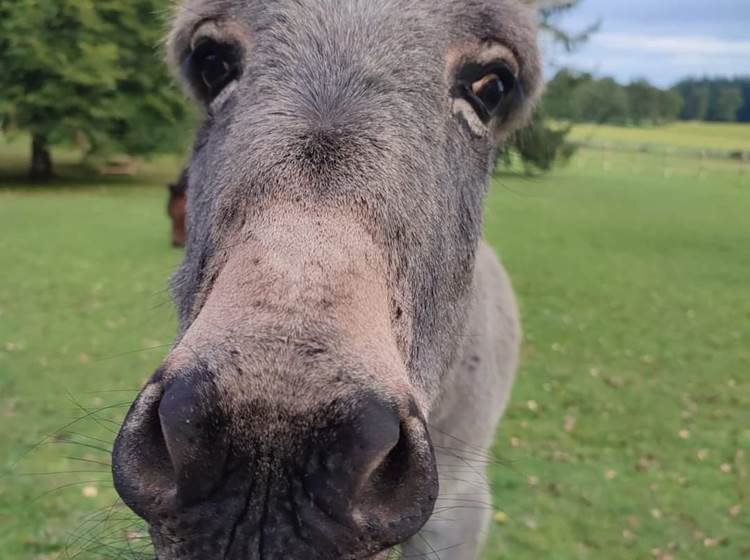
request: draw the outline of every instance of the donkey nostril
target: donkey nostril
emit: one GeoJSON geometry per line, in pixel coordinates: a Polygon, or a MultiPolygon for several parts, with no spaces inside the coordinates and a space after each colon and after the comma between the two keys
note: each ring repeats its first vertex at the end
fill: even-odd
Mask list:
{"type": "Polygon", "coordinates": [[[177,380],[170,387],[161,400],[158,411],[160,423],[167,448],[174,467],[177,472],[188,461],[200,430],[200,424],[197,411],[198,404],[197,397],[194,390],[186,380],[177,380]]]}
{"type": "Polygon", "coordinates": [[[220,484],[228,452],[226,430],[216,407],[216,388],[211,375],[203,370],[195,370],[181,374],[164,389],[164,370],[160,370],[138,398],[129,412],[113,448],[113,476],[116,489],[127,505],[146,520],[156,519],[170,508],[185,506],[206,499],[220,484]]]}
{"type": "Polygon", "coordinates": [[[386,493],[391,490],[398,487],[402,483],[409,470],[410,461],[412,460],[411,453],[412,449],[409,443],[409,437],[403,425],[400,425],[399,437],[397,442],[379,464],[376,471],[371,476],[373,485],[380,489],[382,493],[386,493]]]}
{"type": "Polygon", "coordinates": [[[356,446],[351,459],[354,471],[358,471],[358,489],[369,480],[372,475],[386,460],[399,443],[401,435],[399,415],[395,409],[372,398],[366,400],[361,411],[357,416],[353,424],[353,435],[356,439],[356,446]]]}
{"type": "Polygon", "coordinates": [[[323,509],[328,515],[345,523],[350,523],[353,516],[371,489],[373,475],[379,471],[399,442],[401,434],[399,414],[395,408],[376,398],[369,396],[358,403],[354,410],[318,435],[309,466],[305,484],[306,490],[317,506],[323,509]]]}
{"type": "Polygon", "coordinates": [[[216,401],[212,394],[215,390],[213,383],[209,380],[191,377],[176,379],[165,392],[159,405],[158,413],[163,438],[173,467],[178,498],[184,503],[190,503],[204,498],[211,493],[220,482],[221,468],[226,459],[227,448],[223,425],[217,412],[213,407],[216,401]]]}
{"type": "Polygon", "coordinates": [[[303,484],[311,505],[339,524],[356,531],[366,527],[370,533],[387,535],[388,542],[400,543],[417,533],[432,512],[438,491],[437,473],[432,448],[423,418],[419,415],[402,417],[397,408],[372,395],[360,400],[332,424],[315,434],[303,484]]]}

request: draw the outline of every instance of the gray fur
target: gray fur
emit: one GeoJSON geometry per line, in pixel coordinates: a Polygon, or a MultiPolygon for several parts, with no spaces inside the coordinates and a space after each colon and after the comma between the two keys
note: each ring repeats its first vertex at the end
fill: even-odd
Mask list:
{"type": "Polygon", "coordinates": [[[433,550],[441,550],[439,557],[444,560],[475,560],[483,544],[490,521],[492,498],[486,472],[496,428],[509,400],[518,362],[521,337],[520,323],[517,306],[509,278],[491,249],[483,243],[478,251],[469,315],[465,328],[460,356],[444,380],[430,423],[439,468],[441,496],[437,502],[436,513],[420,534],[407,544],[405,551],[407,557],[423,555],[430,559],[433,550]]]}
{"type": "MultiPolygon", "coordinates": [[[[286,418],[320,409],[320,384],[343,396],[353,385],[374,387],[404,408],[407,396],[415,400],[430,429],[440,471],[441,496],[433,519],[406,546],[407,553],[429,553],[429,545],[445,560],[471,560],[477,555],[487,523],[487,510],[462,507],[447,513],[457,494],[474,494],[479,504],[492,500],[482,474],[456,476],[450,466],[463,467],[491,444],[494,431],[509,397],[517,361],[520,327],[514,298],[506,273],[481,239],[483,203],[496,151],[508,134],[525,120],[539,93],[541,79],[533,16],[515,0],[186,0],[179,6],[169,43],[169,60],[177,70],[189,53],[192,34],[205,20],[219,20],[218,32],[229,34],[244,45],[243,74],[235,89],[210,111],[198,137],[190,168],[188,253],[172,284],[181,324],[175,348],[152,385],[164,386],[186,362],[197,359],[215,373],[220,405],[231,417],[236,441],[275,427],[245,410],[279,410],[278,429],[263,440],[280,446],[293,439],[283,426],[286,418]],[[456,62],[491,41],[504,45],[514,54],[526,99],[504,122],[489,124],[486,135],[476,134],[453,108],[450,90],[456,62]],[[357,316],[373,322],[372,342],[356,334],[357,316]],[[345,382],[330,376],[344,367],[352,376],[345,382]],[[303,350],[312,346],[322,349],[312,358],[303,350]]],[[[134,469],[126,456],[143,454],[126,436],[141,433],[145,415],[137,403],[124,428],[116,473],[134,469]]],[[[163,560],[188,559],[168,542],[176,536],[165,529],[154,534],[163,560]]],[[[479,461],[469,467],[476,474],[485,467],[479,461]]],[[[268,463],[269,481],[277,468],[268,463]]]]}

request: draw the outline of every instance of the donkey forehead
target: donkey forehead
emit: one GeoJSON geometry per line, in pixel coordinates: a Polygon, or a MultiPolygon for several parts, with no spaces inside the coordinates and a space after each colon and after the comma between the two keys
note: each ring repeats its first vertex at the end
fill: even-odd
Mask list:
{"type": "Polygon", "coordinates": [[[516,58],[520,68],[520,77],[530,91],[536,87],[539,71],[535,23],[527,2],[522,0],[183,0],[178,6],[169,41],[169,61],[177,68],[190,49],[190,41],[195,30],[208,20],[228,22],[234,35],[250,49],[249,59],[268,68],[282,69],[285,62],[299,62],[299,53],[306,53],[304,64],[312,63],[317,53],[320,62],[330,67],[337,63],[355,60],[383,69],[398,69],[402,77],[420,74],[430,70],[430,61],[442,65],[451,49],[459,48],[462,42],[491,41],[505,44],[516,58]]]}

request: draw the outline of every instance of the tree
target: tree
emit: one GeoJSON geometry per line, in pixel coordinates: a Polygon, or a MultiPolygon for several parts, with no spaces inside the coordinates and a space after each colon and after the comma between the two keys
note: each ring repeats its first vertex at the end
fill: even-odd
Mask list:
{"type": "Polygon", "coordinates": [[[679,118],[686,120],[705,120],[723,122],[750,122],[750,77],[729,79],[722,78],[714,79],[686,79],[676,85],[674,89],[684,100],[684,106],[679,118]]]}
{"type": "Polygon", "coordinates": [[[561,15],[573,9],[579,4],[580,0],[537,0],[537,5],[541,6],[541,22],[540,26],[543,32],[550,36],[553,42],[562,45],[566,51],[571,52],[584,43],[600,28],[600,22],[596,22],[585,29],[581,31],[573,33],[561,28],[557,22],[557,18],[561,15]]]}
{"type": "Polygon", "coordinates": [[[528,174],[533,170],[550,171],[556,164],[567,162],[577,151],[578,145],[568,140],[568,136],[572,129],[570,125],[557,127],[550,125],[546,118],[543,108],[539,108],[533,116],[530,124],[522,129],[517,133],[513,143],[514,150],[520,158],[528,174]]]}
{"type": "Polygon", "coordinates": [[[636,125],[646,123],[659,124],[676,120],[682,109],[682,97],[676,91],[659,89],[645,80],[637,80],[623,87],[611,78],[597,79],[587,73],[577,73],[570,70],[562,70],[549,82],[544,103],[544,108],[552,118],[574,122],[614,123],[621,124],[632,123],[636,125]]]}
{"type": "Polygon", "coordinates": [[[684,99],[674,90],[671,89],[667,90],[660,90],[657,100],[658,106],[658,113],[660,116],[661,122],[672,122],[678,119],[684,104],[684,99]]]}
{"type": "Polygon", "coordinates": [[[593,81],[593,77],[587,73],[581,73],[568,69],[561,69],[548,84],[543,103],[546,112],[553,118],[575,122],[581,120],[580,104],[576,101],[576,93],[582,86],[593,81]]]}
{"type": "MultiPolygon", "coordinates": [[[[568,161],[577,150],[577,145],[567,140],[570,131],[570,127],[555,127],[546,122],[546,113],[542,107],[535,114],[530,124],[514,136],[502,161],[508,162],[510,152],[518,154],[527,170],[536,169],[548,172],[556,163],[568,161]]],[[[598,23],[578,33],[571,33],[561,28],[557,23],[557,16],[574,8],[581,0],[535,0],[534,4],[540,7],[541,28],[551,39],[554,43],[562,45],[565,50],[571,51],[586,40],[598,27],[598,23]]],[[[543,100],[542,106],[554,99],[564,104],[565,95],[551,97],[548,93],[543,100]]]]}
{"type": "Polygon", "coordinates": [[[750,122],[750,78],[746,77],[747,78],[737,78],[734,82],[742,93],[743,99],[743,105],[737,113],[737,118],[738,122],[750,122]]]}
{"type": "Polygon", "coordinates": [[[660,122],[660,90],[651,85],[647,80],[637,80],[624,87],[627,97],[627,113],[630,121],[637,125],[647,122],[660,122]]]}
{"type": "Polygon", "coordinates": [[[706,120],[708,113],[710,102],[711,93],[710,88],[707,84],[690,81],[685,81],[677,85],[675,89],[682,97],[684,101],[684,105],[680,117],[684,120],[706,120]]]}
{"type": "Polygon", "coordinates": [[[616,123],[623,123],[627,121],[628,109],[628,98],[623,88],[613,78],[605,78],[598,80],[593,80],[583,85],[577,92],[576,99],[579,106],[578,110],[582,120],[599,124],[616,123]]]}
{"type": "Polygon", "coordinates": [[[651,85],[647,80],[637,80],[624,87],[628,98],[628,114],[624,116],[632,123],[638,125],[643,123],[660,124],[677,120],[683,105],[683,100],[679,94],[671,90],[663,90],[651,85]]]}
{"type": "Polygon", "coordinates": [[[188,115],[187,106],[169,80],[156,48],[162,33],[162,21],[155,15],[164,9],[166,0],[54,0],[0,0],[0,123],[4,129],[28,130],[32,137],[31,177],[46,179],[54,173],[49,146],[83,136],[90,152],[124,151],[133,154],[145,153],[166,146],[178,146],[188,115]]]}
{"type": "Polygon", "coordinates": [[[744,100],[740,87],[727,83],[719,83],[714,88],[712,92],[710,105],[708,119],[712,121],[725,122],[736,122],[739,110],[742,108],[744,100]]]}

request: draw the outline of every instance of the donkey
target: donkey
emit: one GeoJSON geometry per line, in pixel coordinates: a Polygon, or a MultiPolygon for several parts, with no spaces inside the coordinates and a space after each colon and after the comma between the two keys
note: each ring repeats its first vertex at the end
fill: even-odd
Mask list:
{"type": "Polygon", "coordinates": [[[167,207],[167,213],[171,222],[171,237],[172,247],[179,248],[185,247],[187,239],[186,225],[188,176],[187,171],[183,171],[180,176],[177,182],[168,185],[169,196],[167,207]]]}
{"type": "Polygon", "coordinates": [[[477,558],[488,523],[490,496],[482,465],[515,379],[520,337],[518,313],[508,276],[481,238],[483,202],[497,151],[509,134],[526,120],[540,92],[541,74],[534,13],[515,0],[186,0],[178,7],[168,44],[169,60],[205,113],[189,167],[188,249],[172,283],[180,327],[174,347],[132,405],[115,443],[112,466],[116,488],[125,503],[146,522],[160,560],[295,560],[384,559],[399,546],[405,557],[477,558]]]}

